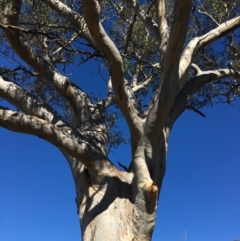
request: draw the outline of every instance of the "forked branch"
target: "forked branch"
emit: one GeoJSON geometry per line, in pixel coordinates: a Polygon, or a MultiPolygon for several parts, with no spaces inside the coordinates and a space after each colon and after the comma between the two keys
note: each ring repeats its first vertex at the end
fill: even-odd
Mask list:
{"type": "Polygon", "coordinates": [[[220,70],[203,71],[199,72],[201,73],[185,84],[177,96],[174,103],[173,108],[169,117],[168,123],[168,127],[171,128],[176,120],[181,114],[185,109],[188,101],[190,100],[191,96],[206,84],[216,80],[225,78],[229,77],[235,79],[240,80],[240,72],[232,70],[233,69],[218,69],[220,70]]]}
{"type": "Polygon", "coordinates": [[[145,128],[150,139],[154,138],[156,136],[156,132],[160,134],[160,133],[164,127],[170,112],[172,108],[173,103],[178,91],[178,81],[179,77],[178,73],[179,65],[180,58],[187,32],[191,9],[191,0],[176,0],[175,3],[173,26],[170,35],[167,47],[165,56],[163,60],[162,67],[161,81],[151,101],[148,111],[148,115],[146,123],[145,128]]]}
{"type": "MultiPolygon", "coordinates": [[[[78,118],[79,124],[84,127],[89,125],[90,119],[94,123],[102,123],[100,114],[98,112],[96,106],[91,103],[91,101],[84,91],[74,84],[67,78],[59,73],[49,62],[42,57],[37,54],[26,42],[24,42],[17,30],[6,30],[6,35],[9,42],[14,50],[19,56],[23,60],[30,66],[34,68],[46,81],[50,82],[63,97],[70,103],[78,118]]],[[[18,26],[18,20],[21,7],[21,0],[11,0],[6,3],[5,9],[5,24],[9,24],[14,26],[18,26]]],[[[105,128],[103,124],[101,128],[105,128]]],[[[104,138],[106,139],[106,135],[104,138]]]]}
{"type": "Polygon", "coordinates": [[[70,154],[78,158],[79,159],[83,159],[84,165],[90,165],[91,161],[84,155],[84,150],[87,143],[81,142],[81,138],[74,137],[63,131],[54,125],[42,119],[9,110],[5,110],[2,108],[0,108],[0,125],[10,130],[22,133],[31,134],[40,137],[68,152],[70,154]]]}
{"type": "Polygon", "coordinates": [[[189,68],[191,65],[194,54],[199,50],[205,46],[208,45],[224,36],[228,33],[235,30],[236,28],[240,27],[240,16],[233,19],[227,21],[223,23],[214,29],[207,33],[201,36],[195,38],[191,40],[185,48],[180,61],[179,74],[180,79],[179,82],[179,87],[181,88],[185,80],[185,78],[189,68]]]}
{"type": "Polygon", "coordinates": [[[42,119],[48,121],[48,122],[57,126],[65,131],[69,131],[72,132],[71,127],[63,120],[61,116],[46,103],[43,102],[35,97],[29,92],[18,85],[10,81],[5,80],[0,75],[0,96],[20,110],[26,114],[28,114],[42,119]]]}
{"type": "Polygon", "coordinates": [[[104,155],[90,144],[84,137],[85,136],[79,133],[78,136],[73,135],[68,133],[64,131],[52,124],[46,121],[39,118],[12,111],[5,108],[0,107],[0,126],[10,130],[22,133],[30,134],[41,138],[53,144],[66,153],[80,161],[94,173],[96,180],[98,180],[97,176],[100,175],[100,179],[107,175],[112,175],[110,174],[115,172],[112,170],[116,168],[112,165],[109,161],[105,155],[104,155]]]}

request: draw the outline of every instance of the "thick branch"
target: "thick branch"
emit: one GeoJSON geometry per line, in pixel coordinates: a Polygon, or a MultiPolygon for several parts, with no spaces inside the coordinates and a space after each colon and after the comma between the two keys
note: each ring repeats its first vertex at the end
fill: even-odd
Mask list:
{"type": "Polygon", "coordinates": [[[139,135],[139,121],[138,110],[132,105],[131,96],[128,92],[130,89],[126,87],[126,83],[124,77],[124,73],[122,61],[122,58],[118,50],[103,28],[100,19],[100,6],[97,0],[84,0],[82,1],[84,12],[84,16],[89,29],[97,45],[101,51],[106,57],[108,65],[112,83],[116,98],[117,103],[126,119],[128,123],[131,130],[137,132],[139,135]]]}
{"type": "Polygon", "coordinates": [[[39,118],[27,115],[9,110],[3,110],[1,107],[0,112],[0,125],[10,130],[22,133],[30,134],[38,136],[65,150],[66,151],[79,159],[83,159],[84,164],[88,166],[91,162],[85,157],[84,152],[87,144],[79,140],[75,137],[69,135],[65,132],[61,131],[60,129],[44,120],[39,118]]]}
{"type": "Polygon", "coordinates": [[[136,179],[135,180],[139,183],[146,179],[151,180],[149,174],[147,166],[145,161],[144,154],[143,121],[140,115],[141,113],[138,109],[139,104],[136,100],[136,98],[131,88],[128,83],[124,78],[124,73],[121,55],[115,45],[112,41],[108,36],[103,28],[99,18],[100,12],[100,7],[98,1],[94,0],[82,0],[84,12],[84,16],[89,29],[93,37],[99,48],[105,55],[109,65],[109,69],[111,76],[111,80],[112,84],[115,94],[117,103],[121,110],[129,126],[130,131],[131,135],[133,159],[133,172],[135,173],[136,179]]]}
{"type": "Polygon", "coordinates": [[[147,142],[145,146],[145,153],[146,159],[152,180],[156,183],[160,191],[161,189],[162,182],[165,172],[166,164],[166,160],[168,149],[168,141],[169,131],[166,129],[162,129],[162,131],[159,136],[154,139],[156,140],[151,140],[151,142],[147,142]]]}
{"type": "Polygon", "coordinates": [[[64,128],[65,132],[68,128],[68,124],[65,123],[59,114],[54,111],[50,106],[34,97],[32,94],[18,85],[10,81],[8,81],[4,80],[0,75],[0,96],[16,107],[20,110],[27,114],[32,115],[47,121],[52,124],[56,125],[60,128],[64,128]]]}
{"type": "Polygon", "coordinates": [[[230,20],[224,23],[223,23],[216,28],[205,34],[199,37],[196,37],[189,42],[184,51],[181,58],[179,72],[180,79],[179,84],[180,88],[182,86],[185,80],[185,76],[190,66],[195,52],[207,45],[208,45],[215,41],[219,39],[228,33],[234,30],[240,26],[240,17],[236,17],[236,18],[230,20]]]}
{"type": "Polygon", "coordinates": [[[186,36],[187,32],[189,19],[191,10],[191,0],[176,0],[175,5],[174,18],[172,30],[169,39],[169,41],[164,59],[163,60],[161,81],[151,101],[148,111],[148,115],[145,126],[145,129],[150,140],[154,139],[157,132],[160,136],[160,133],[164,127],[167,119],[172,108],[173,103],[176,95],[178,91],[178,86],[179,74],[178,72],[181,53],[186,36]]]}
{"type": "Polygon", "coordinates": [[[176,0],[175,2],[174,15],[173,24],[169,39],[169,43],[168,43],[166,55],[163,63],[163,67],[165,72],[169,69],[172,71],[173,66],[175,68],[174,69],[179,66],[180,57],[182,52],[183,47],[186,37],[191,10],[191,6],[192,1],[190,0],[176,0]]]}
{"type": "MultiPolygon", "coordinates": [[[[72,125],[70,125],[64,121],[60,115],[47,104],[36,98],[30,93],[26,90],[14,83],[10,81],[5,81],[0,75],[0,96],[12,104],[20,110],[27,114],[40,118],[54,125],[63,131],[76,137],[79,137],[79,130],[75,129],[72,125]]],[[[85,140],[88,140],[91,145],[103,153],[107,153],[107,148],[106,141],[103,137],[106,133],[105,129],[100,130],[101,126],[99,124],[98,128],[93,129],[93,128],[86,132],[86,131],[81,135],[85,135],[85,140]]]]}
{"type": "Polygon", "coordinates": [[[157,15],[159,30],[161,38],[160,49],[162,53],[162,58],[163,58],[166,51],[167,46],[169,38],[169,29],[168,24],[166,19],[165,4],[165,0],[157,0],[156,2],[156,6],[157,12],[156,10],[157,15]]]}
{"type": "MultiPolygon", "coordinates": [[[[57,90],[63,97],[67,99],[72,106],[78,118],[78,120],[82,126],[88,128],[91,122],[93,125],[95,121],[96,124],[102,123],[101,117],[96,108],[91,102],[87,95],[78,87],[72,83],[71,83],[69,79],[59,73],[43,58],[35,53],[31,47],[27,43],[23,41],[19,34],[16,30],[7,30],[6,33],[9,42],[16,53],[28,64],[32,67],[42,76],[48,81],[54,85],[57,90]]],[[[19,0],[12,0],[7,2],[5,9],[5,23],[12,25],[17,26],[20,9],[21,1],[19,0]]],[[[102,124],[101,128],[104,129],[104,125],[102,124]]],[[[107,132],[103,131],[102,135],[107,132]]],[[[107,138],[105,134],[105,139],[107,138]]]]}
{"type": "Polygon", "coordinates": [[[80,36],[82,36],[87,42],[91,44],[92,47],[96,47],[95,43],[93,39],[90,34],[84,19],[80,14],[74,11],[70,8],[58,0],[44,0],[41,2],[43,2],[50,7],[72,23],[79,31],[80,36]]]}
{"type": "Polygon", "coordinates": [[[207,71],[202,72],[197,76],[185,84],[177,96],[174,103],[173,108],[169,117],[168,124],[169,127],[171,128],[176,120],[182,113],[184,111],[188,101],[194,93],[204,86],[206,84],[212,81],[224,78],[229,77],[240,80],[240,72],[235,71],[231,69],[221,69],[217,70],[207,71]]]}
{"type": "Polygon", "coordinates": [[[112,164],[107,160],[106,156],[93,147],[85,140],[83,135],[78,137],[71,135],[55,126],[39,118],[31,116],[5,109],[0,107],[0,126],[13,131],[34,135],[40,137],[56,146],[65,152],[81,161],[84,165],[101,176],[106,175],[110,175],[114,168],[112,164]]]}
{"type": "MultiPolygon", "coordinates": [[[[28,46],[26,42],[24,42],[17,31],[12,29],[5,31],[7,38],[13,49],[19,56],[22,59],[33,68],[48,81],[52,83],[55,87],[65,98],[69,99],[68,92],[67,94],[69,83],[68,79],[59,74],[45,59],[35,53],[32,48],[28,46]]],[[[16,26],[18,25],[18,19],[20,10],[21,0],[15,0],[17,1],[12,0],[7,2],[5,9],[5,17],[4,22],[11,25],[16,26]]]]}

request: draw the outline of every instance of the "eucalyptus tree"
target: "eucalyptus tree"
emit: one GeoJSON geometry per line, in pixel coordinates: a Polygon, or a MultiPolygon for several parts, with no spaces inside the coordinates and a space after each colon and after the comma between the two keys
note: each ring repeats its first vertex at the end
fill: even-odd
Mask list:
{"type": "Polygon", "coordinates": [[[139,1],[129,0],[74,0],[8,0],[1,3],[1,56],[6,64],[0,67],[0,95],[2,102],[0,109],[0,126],[10,130],[40,137],[59,148],[68,161],[74,179],[77,196],[76,200],[81,227],[83,240],[150,240],[155,224],[157,204],[165,171],[169,135],[176,120],[187,108],[203,116],[200,108],[218,102],[231,103],[240,93],[239,48],[240,4],[236,1],[229,1],[154,0],[139,1]],[[107,94],[103,98],[86,92],[80,88],[78,79],[67,74],[71,66],[83,64],[91,66],[99,64],[99,89],[106,89],[107,94]],[[115,128],[119,114],[125,119],[130,132],[131,160],[127,168],[121,164],[121,170],[114,165],[109,158],[109,150],[122,142],[126,141],[120,130],[115,128]],[[17,111],[4,107],[5,100],[16,107],[17,111]]]}

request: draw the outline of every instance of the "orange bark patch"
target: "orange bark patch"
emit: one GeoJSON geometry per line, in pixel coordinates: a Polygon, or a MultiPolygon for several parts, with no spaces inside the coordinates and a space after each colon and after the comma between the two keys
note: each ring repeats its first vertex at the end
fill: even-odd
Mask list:
{"type": "Polygon", "coordinates": [[[158,188],[156,184],[149,180],[147,180],[145,181],[143,186],[144,186],[146,191],[151,194],[154,194],[158,192],[158,188]]]}
{"type": "Polygon", "coordinates": [[[148,188],[148,192],[152,193],[156,193],[158,190],[158,188],[156,184],[155,183],[151,183],[153,184],[149,187],[148,188]]]}

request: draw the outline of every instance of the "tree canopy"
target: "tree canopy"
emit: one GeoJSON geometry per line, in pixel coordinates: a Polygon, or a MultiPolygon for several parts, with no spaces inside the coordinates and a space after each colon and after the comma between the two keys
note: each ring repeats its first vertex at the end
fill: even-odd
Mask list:
{"type": "MultiPolygon", "coordinates": [[[[109,106],[115,104],[110,97],[113,92],[112,88],[107,83],[109,82],[108,71],[109,67],[104,54],[91,37],[83,16],[83,7],[81,1],[45,1],[31,0],[23,2],[17,25],[1,21],[1,57],[10,63],[1,67],[1,75],[6,79],[10,80],[26,89],[37,98],[48,103],[53,108],[66,118],[71,118],[71,105],[64,100],[63,94],[58,91],[42,75],[37,72],[33,62],[29,63],[25,58],[19,58],[10,46],[4,32],[8,30],[19,34],[23,42],[31,48],[42,63],[57,69],[60,75],[72,76],[79,65],[93,61],[97,62],[96,66],[102,79],[101,85],[108,90],[107,106],[102,107],[105,109],[109,106]]],[[[180,83],[180,91],[185,83],[204,72],[209,76],[214,75],[196,88],[187,103],[187,108],[196,111],[207,105],[211,105],[217,102],[232,102],[239,93],[238,87],[239,83],[236,77],[239,67],[239,31],[235,30],[238,26],[239,5],[237,1],[231,3],[227,1],[221,2],[215,1],[193,1],[186,39],[184,35],[183,46],[184,51],[181,60],[184,61],[184,55],[191,54],[191,59],[186,61],[191,62],[190,69],[187,62],[188,73],[180,83]],[[221,30],[224,23],[230,20],[231,26],[221,30]],[[212,72],[219,69],[223,71],[212,72]]],[[[155,91],[161,79],[161,63],[168,40],[174,20],[173,15],[174,1],[166,1],[166,6],[158,11],[163,11],[164,20],[157,27],[157,17],[162,12],[157,12],[153,1],[143,1],[139,4],[133,1],[101,1],[101,9],[100,20],[106,32],[117,48],[122,58],[125,81],[130,85],[139,102],[141,109],[147,109],[149,98],[155,91]]],[[[98,96],[99,93],[88,93],[89,97],[96,103],[100,103],[104,96],[98,96]]],[[[1,15],[4,16],[4,0],[1,5],[1,15]]],[[[174,19],[181,24],[181,19],[174,19]]],[[[111,116],[107,115],[107,123],[111,116]]]]}

